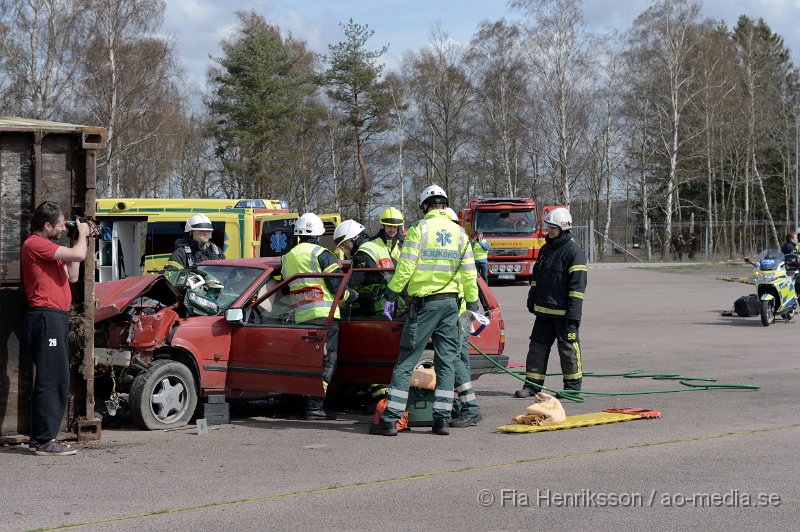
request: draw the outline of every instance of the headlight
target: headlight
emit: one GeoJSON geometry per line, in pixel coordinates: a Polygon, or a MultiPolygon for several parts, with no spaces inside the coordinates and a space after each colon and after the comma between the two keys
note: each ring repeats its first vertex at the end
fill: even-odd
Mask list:
{"type": "Polygon", "coordinates": [[[505,265],[499,265],[498,267],[498,271],[501,272],[505,272],[506,270],[506,269],[505,265]]]}
{"type": "Polygon", "coordinates": [[[514,268],[514,272],[521,272],[522,270],[522,265],[515,265],[514,268]]]}
{"type": "Polygon", "coordinates": [[[497,266],[493,265],[490,268],[490,272],[493,273],[497,273],[497,266]]]}

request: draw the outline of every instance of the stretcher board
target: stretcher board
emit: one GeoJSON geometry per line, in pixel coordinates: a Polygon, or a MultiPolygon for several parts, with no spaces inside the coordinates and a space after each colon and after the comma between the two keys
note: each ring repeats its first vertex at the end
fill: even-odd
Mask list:
{"type": "Polygon", "coordinates": [[[499,426],[497,430],[507,433],[524,433],[548,431],[566,429],[635,420],[644,418],[643,416],[634,414],[625,414],[601,412],[592,413],[572,416],[568,416],[564,421],[554,425],[546,426],[540,426],[520,424],[514,424],[499,426]]]}

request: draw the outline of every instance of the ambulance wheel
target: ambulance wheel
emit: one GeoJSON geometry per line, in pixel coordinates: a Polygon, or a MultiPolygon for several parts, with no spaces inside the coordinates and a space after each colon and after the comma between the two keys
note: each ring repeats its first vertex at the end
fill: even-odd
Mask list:
{"type": "Polygon", "coordinates": [[[773,300],[761,300],[760,318],[763,326],[768,326],[775,322],[775,318],[773,306],[773,300]]]}
{"type": "Polygon", "coordinates": [[[194,377],[187,365],[171,360],[155,360],[147,370],[141,373],[134,379],[131,389],[129,399],[132,419],[137,426],[149,430],[155,430],[181,427],[188,424],[197,406],[198,396],[194,377]]]}

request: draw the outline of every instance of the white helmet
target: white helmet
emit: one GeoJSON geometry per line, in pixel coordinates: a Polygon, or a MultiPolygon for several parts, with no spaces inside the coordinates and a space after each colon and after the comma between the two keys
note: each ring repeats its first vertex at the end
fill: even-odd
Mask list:
{"type": "Polygon", "coordinates": [[[294,227],[294,235],[301,236],[320,236],[324,234],[325,230],[322,220],[315,213],[305,213],[296,220],[294,227]]]}
{"type": "Polygon", "coordinates": [[[185,225],[185,232],[189,232],[195,230],[213,230],[213,226],[209,218],[205,214],[199,213],[191,216],[187,221],[185,225]]]}
{"type": "Polygon", "coordinates": [[[355,238],[365,230],[365,227],[359,223],[351,219],[344,221],[336,227],[333,235],[335,243],[337,247],[342,243],[348,240],[355,238]]]}
{"type": "Polygon", "coordinates": [[[451,219],[451,220],[457,224],[459,223],[459,219],[457,214],[452,208],[448,207],[444,210],[447,214],[451,219]]]}
{"type": "Polygon", "coordinates": [[[419,200],[420,209],[425,203],[439,203],[447,205],[448,199],[446,192],[440,187],[436,185],[431,185],[423,190],[420,195],[419,200]]]}
{"type": "Polygon", "coordinates": [[[567,208],[563,207],[559,207],[547,212],[544,216],[544,220],[545,224],[556,226],[560,227],[563,230],[571,229],[572,225],[572,218],[567,208]]]}

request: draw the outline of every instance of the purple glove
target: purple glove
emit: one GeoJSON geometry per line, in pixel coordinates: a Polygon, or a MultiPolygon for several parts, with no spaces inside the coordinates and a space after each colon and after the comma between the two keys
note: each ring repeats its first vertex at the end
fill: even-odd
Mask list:
{"type": "Polygon", "coordinates": [[[393,320],[393,316],[395,309],[395,307],[396,303],[392,301],[385,301],[384,304],[384,317],[385,315],[388,320],[393,320]]]}

